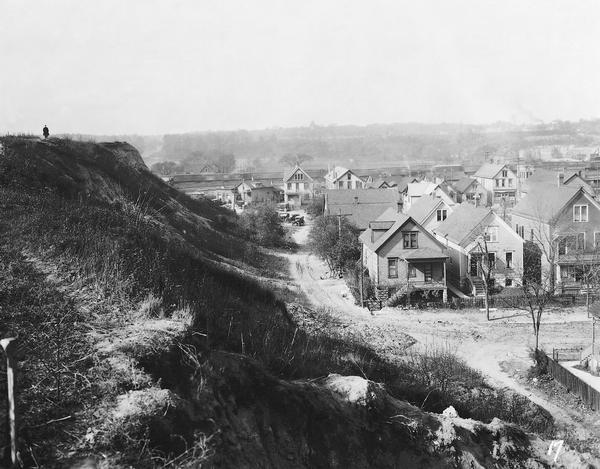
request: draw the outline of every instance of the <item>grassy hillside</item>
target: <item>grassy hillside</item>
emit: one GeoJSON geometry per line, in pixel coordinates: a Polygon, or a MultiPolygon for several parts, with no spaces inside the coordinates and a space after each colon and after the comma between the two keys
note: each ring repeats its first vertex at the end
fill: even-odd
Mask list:
{"type": "Polygon", "coordinates": [[[192,201],[149,173],[135,149],[126,143],[99,144],[5,136],[0,153],[0,336],[18,334],[18,403],[21,458],[26,466],[61,467],[90,458],[100,467],[196,467],[200,462],[223,467],[463,467],[524,467],[543,467],[544,459],[539,440],[493,418],[498,417],[547,434],[552,432],[552,418],[525,400],[488,387],[482,377],[455,360],[420,362],[423,369],[385,362],[364,345],[317,333],[309,335],[294,323],[283,300],[287,290],[284,272],[273,272],[274,257],[244,240],[234,215],[207,201],[192,201]],[[446,418],[425,411],[440,412],[452,403],[462,416],[482,419],[485,423],[446,418]]]}

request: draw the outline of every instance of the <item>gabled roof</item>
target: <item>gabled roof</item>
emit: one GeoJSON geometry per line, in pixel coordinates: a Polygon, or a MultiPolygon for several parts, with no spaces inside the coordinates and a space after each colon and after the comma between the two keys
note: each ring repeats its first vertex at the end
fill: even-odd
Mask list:
{"type": "Polygon", "coordinates": [[[383,189],[384,188],[392,187],[395,183],[386,181],[385,179],[378,179],[366,184],[364,188],[382,188],[384,185],[383,189]]]}
{"type": "Polygon", "coordinates": [[[494,177],[507,165],[501,164],[486,163],[480,167],[474,175],[474,177],[479,177],[489,179],[495,178],[494,177]]]}
{"type": "Polygon", "coordinates": [[[452,185],[458,193],[463,193],[469,189],[476,181],[475,179],[469,177],[465,177],[452,184],[452,185]]]}
{"type": "Polygon", "coordinates": [[[350,172],[356,176],[356,173],[355,173],[347,168],[340,166],[334,166],[325,176],[325,178],[330,180],[332,181],[336,181],[338,180],[347,173],[350,172]]]}
{"type": "Polygon", "coordinates": [[[549,184],[539,184],[534,187],[527,195],[517,203],[513,209],[513,214],[525,216],[539,221],[543,223],[551,223],[571,201],[582,193],[595,205],[600,208],[584,187],[569,185],[558,186],[549,184]]]}
{"type": "MultiPolygon", "coordinates": [[[[444,248],[443,244],[433,236],[422,226],[411,217],[401,213],[395,213],[391,210],[387,210],[372,223],[394,222],[390,228],[379,238],[375,242],[371,242],[372,236],[372,229],[368,228],[359,238],[360,241],[373,251],[376,252],[395,234],[407,223],[410,221],[419,229],[419,232],[430,238],[443,250],[444,248]]],[[[410,259],[441,258],[447,258],[448,256],[442,253],[429,248],[421,248],[408,250],[403,258],[410,259]]]]}
{"type": "Polygon", "coordinates": [[[430,194],[438,187],[438,184],[432,182],[420,181],[422,182],[412,183],[408,183],[407,194],[408,196],[417,197],[430,194]]]}
{"type": "Polygon", "coordinates": [[[455,206],[453,211],[447,217],[433,232],[444,237],[451,241],[464,247],[471,243],[475,237],[479,235],[478,228],[484,227],[488,218],[494,218],[493,212],[489,209],[474,206],[470,204],[462,204],[455,206]]]}
{"type": "Polygon", "coordinates": [[[414,177],[407,176],[405,177],[397,178],[389,182],[395,184],[399,192],[404,192],[407,190],[408,186],[409,183],[418,182],[418,179],[414,177]]]}
{"type": "Polygon", "coordinates": [[[399,200],[399,193],[394,189],[349,189],[345,190],[325,190],[327,214],[334,215],[343,214],[361,230],[367,229],[369,222],[373,220],[390,208],[397,212],[399,200]]]}
{"type": "Polygon", "coordinates": [[[445,202],[441,198],[430,196],[432,195],[427,195],[421,197],[415,201],[407,212],[407,215],[411,216],[414,220],[421,224],[424,223],[431,213],[437,209],[441,205],[445,205],[445,202]]]}
{"type": "Polygon", "coordinates": [[[297,164],[296,166],[285,173],[283,178],[284,182],[288,181],[298,170],[302,172],[307,178],[309,181],[313,181],[313,178],[304,170],[299,166],[297,164]]]}

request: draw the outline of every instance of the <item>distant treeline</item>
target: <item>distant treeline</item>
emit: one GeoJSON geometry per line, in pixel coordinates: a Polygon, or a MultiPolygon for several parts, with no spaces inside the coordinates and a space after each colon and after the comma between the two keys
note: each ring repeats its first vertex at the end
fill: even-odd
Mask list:
{"type": "Polygon", "coordinates": [[[306,127],[188,133],[159,136],[113,136],[118,140],[125,140],[137,147],[156,172],[168,174],[203,171],[226,172],[234,170],[248,171],[270,169],[280,169],[291,164],[295,159],[313,166],[323,167],[335,163],[350,166],[363,166],[373,162],[405,162],[429,160],[439,162],[482,162],[486,154],[494,156],[514,156],[520,151],[543,145],[571,145],[582,146],[597,145],[600,141],[600,119],[575,122],[556,121],[551,123],[523,126],[501,123],[485,126],[450,124],[383,124],[364,126],[321,126],[312,124],[306,127]]]}

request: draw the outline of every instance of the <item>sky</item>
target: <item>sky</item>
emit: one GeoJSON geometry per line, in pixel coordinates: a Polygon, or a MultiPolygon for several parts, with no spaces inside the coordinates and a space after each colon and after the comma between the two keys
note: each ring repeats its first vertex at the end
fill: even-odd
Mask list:
{"type": "Polygon", "coordinates": [[[209,130],[255,129],[288,126],[412,122],[435,123],[446,122],[479,124],[499,121],[516,122],[574,120],[600,117],[600,2],[596,0],[451,0],[363,0],[195,0],[183,1],[127,0],[0,0],[0,132],[38,132],[45,123],[54,133],[153,134],[209,130]]]}

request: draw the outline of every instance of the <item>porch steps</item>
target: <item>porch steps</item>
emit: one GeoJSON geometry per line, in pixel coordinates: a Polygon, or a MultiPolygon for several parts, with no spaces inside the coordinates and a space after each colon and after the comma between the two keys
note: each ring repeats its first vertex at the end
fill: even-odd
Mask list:
{"type": "Polygon", "coordinates": [[[479,297],[481,296],[485,296],[485,284],[483,280],[479,277],[473,276],[469,278],[471,283],[473,287],[475,296],[479,297]]]}
{"type": "Polygon", "coordinates": [[[466,295],[459,289],[449,282],[447,282],[446,287],[447,285],[447,289],[459,298],[466,299],[470,298],[466,295]]]}

